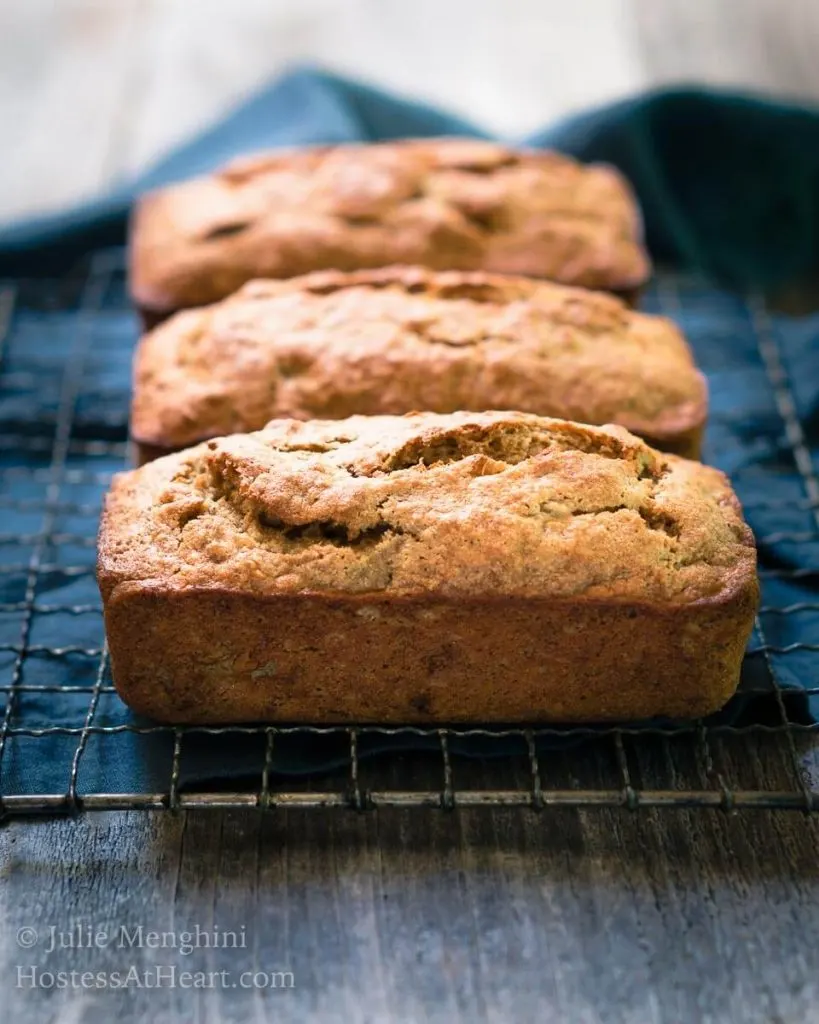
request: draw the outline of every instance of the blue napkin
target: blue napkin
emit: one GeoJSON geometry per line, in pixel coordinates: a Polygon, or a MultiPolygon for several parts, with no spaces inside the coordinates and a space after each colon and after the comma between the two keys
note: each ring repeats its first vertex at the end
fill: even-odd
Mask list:
{"type": "MultiPolygon", "coordinates": [[[[653,93],[582,115],[538,133],[526,141],[620,166],[634,183],[643,207],[653,257],[675,268],[646,295],[645,307],[677,317],[709,379],[713,406],[705,457],[730,473],[759,540],[764,605],[744,668],[740,694],[711,724],[721,729],[819,718],[819,596],[819,515],[815,463],[819,432],[819,315],[794,318],[765,312],[761,292],[812,279],[819,262],[819,113],[745,97],[692,90],[653,93]]],[[[0,277],[9,278],[19,293],[0,368],[0,684],[53,688],[19,691],[10,723],[23,731],[9,736],[0,766],[0,793],[63,792],[99,666],[101,627],[93,568],[96,510],[108,474],[121,468],[126,438],[130,359],[138,328],[128,310],[120,251],[131,201],[140,190],[214,168],[235,155],[276,145],[447,134],[482,136],[480,129],[454,117],[327,73],[305,70],[288,75],[141,177],[78,209],[0,229],[0,277]],[[22,665],[18,650],[25,627],[29,566],[48,493],[48,468],[68,367],[76,400],[65,476],[51,526],[55,536],[39,554],[41,569],[22,665]],[[55,290],[51,279],[94,252],[91,284],[55,290]],[[37,736],[37,730],[57,725],[67,731],[37,736]],[[94,317],[85,309],[96,290],[94,317]]],[[[169,730],[146,734],[89,734],[79,766],[79,790],[128,792],[167,789],[173,738],[169,730]]],[[[213,785],[213,780],[259,772],[265,739],[228,734],[186,736],[179,776],[181,785],[213,785]]],[[[298,774],[347,763],[347,738],[295,734],[277,739],[271,772],[298,774]]],[[[113,693],[106,671],[94,710],[94,726],[130,726],[135,722],[113,693]]],[[[451,739],[454,754],[527,753],[521,741],[472,736],[451,739]]],[[[409,732],[397,737],[374,733],[361,736],[361,754],[438,743],[409,732]]],[[[537,740],[543,750],[582,740],[590,730],[545,730],[537,740]]]]}

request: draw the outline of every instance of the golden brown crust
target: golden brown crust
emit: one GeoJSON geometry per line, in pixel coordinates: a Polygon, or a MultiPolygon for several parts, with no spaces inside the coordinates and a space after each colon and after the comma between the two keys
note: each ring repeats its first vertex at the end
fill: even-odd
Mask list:
{"type": "Polygon", "coordinates": [[[162,316],[178,309],[215,302],[255,277],[284,278],[323,269],[355,270],[400,263],[424,265],[436,269],[482,270],[551,279],[586,287],[625,293],[642,286],[651,270],[641,242],[639,212],[628,185],[614,168],[580,165],[568,157],[545,151],[518,151],[484,141],[440,139],[282,151],[236,161],[219,173],[147,194],[138,203],[131,230],[130,287],[136,304],[148,315],[162,316]]]}
{"type": "Polygon", "coordinates": [[[650,439],[659,447],[697,458],[707,406],[706,385],[679,330],[668,320],[631,311],[612,296],[524,278],[397,267],[352,273],[321,272],[285,281],[254,281],[218,305],[180,313],[143,338],[136,356],[131,430],[143,462],[160,450],[173,450],[219,435],[260,429],[271,417],[336,419],[355,414],[400,414],[420,409],[444,413],[467,409],[507,408],[592,423],[614,422],[650,439]]]}
{"type": "Polygon", "coordinates": [[[276,421],[263,432],[214,440],[118,477],[107,499],[100,533],[99,574],[116,685],[126,702],[146,714],[172,721],[302,720],[307,721],[586,721],[659,715],[700,715],[718,707],[734,690],[757,599],[754,543],[725,477],[716,470],[656,452],[620,428],[596,428],[515,413],[358,417],[336,422],[276,421]]]}

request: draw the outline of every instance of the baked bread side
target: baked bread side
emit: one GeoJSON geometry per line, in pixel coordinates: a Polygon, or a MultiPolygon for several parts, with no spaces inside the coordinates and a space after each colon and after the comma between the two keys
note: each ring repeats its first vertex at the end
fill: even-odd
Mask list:
{"type": "Polygon", "coordinates": [[[753,539],[727,482],[719,471],[655,451],[620,428],[596,428],[515,413],[359,417],[333,422],[276,421],[259,433],[215,440],[117,477],[107,499],[100,532],[99,573],[115,683],[123,699],[138,712],[170,722],[302,721],[307,722],[406,722],[593,721],[706,714],[722,705],[735,689],[758,598],[753,539]]]}
{"type": "Polygon", "coordinates": [[[651,269],[641,242],[640,215],[629,186],[616,170],[601,166],[584,166],[558,153],[513,150],[493,143],[473,140],[439,139],[281,151],[235,161],[219,173],[151,192],[138,202],[132,223],[130,251],[130,289],[135,302],[153,321],[181,308],[204,305],[225,297],[251,278],[284,278],[323,269],[353,270],[401,263],[425,265],[435,269],[484,270],[557,280],[574,285],[633,294],[646,282],[651,269]]]}
{"type": "Polygon", "coordinates": [[[523,278],[396,267],[355,273],[323,272],[285,281],[254,281],[220,304],[179,314],[143,338],[136,355],[131,429],[142,460],[216,436],[260,429],[270,418],[339,419],[356,414],[401,414],[420,409],[443,413],[461,410],[511,409],[591,423],[618,423],[666,450],[697,458],[707,410],[706,384],[681,333],[670,320],[631,311],[613,296],[523,278]]]}

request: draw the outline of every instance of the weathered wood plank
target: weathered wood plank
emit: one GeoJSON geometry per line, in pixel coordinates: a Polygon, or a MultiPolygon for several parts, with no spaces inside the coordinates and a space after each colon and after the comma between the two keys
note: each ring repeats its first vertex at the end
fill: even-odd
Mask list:
{"type": "Polygon", "coordinates": [[[4,157],[0,163],[0,221],[45,208],[58,207],[101,189],[118,170],[116,127],[128,106],[131,39],[142,0],[118,0],[114,3],[91,3],[86,0],[28,0],[24,3],[0,4],[0,135],[4,157]]]}
{"type": "Polygon", "coordinates": [[[513,134],[538,127],[569,110],[640,87],[642,79],[620,0],[585,0],[578,4],[516,0],[504,3],[467,0],[421,0],[409,6],[402,0],[328,2],[324,0],[270,4],[260,0],[246,0],[239,6],[218,0],[200,0],[195,20],[185,0],[170,0],[154,9],[153,48],[149,60],[152,69],[136,111],[127,165],[136,169],[178,138],[202,125],[253,87],[296,61],[311,60],[447,106],[502,133],[513,134]],[[564,59],[575,52],[577,60],[564,59]]]}
{"type": "Polygon", "coordinates": [[[323,1021],[647,1021],[810,1022],[819,996],[818,823],[796,815],[665,812],[559,812],[510,811],[311,813],[150,815],[93,815],[76,821],[12,822],[0,831],[0,964],[8,1019],[75,1021],[81,1005],[84,1020],[323,1021]],[[34,963],[61,970],[115,970],[168,962],[192,971],[293,970],[296,987],[259,993],[228,990],[48,991],[16,988],[14,967],[34,963]],[[23,926],[68,928],[77,921],[164,931],[246,927],[249,948],[194,951],[107,948],[46,953],[18,948],[14,935],[23,926]]]}
{"type": "Polygon", "coordinates": [[[687,0],[631,0],[641,62],[649,79],[655,83],[703,81],[708,83],[752,89],[814,102],[819,101],[819,64],[815,58],[819,38],[819,6],[812,0],[744,0],[740,3],[692,3],[687,0]]]}

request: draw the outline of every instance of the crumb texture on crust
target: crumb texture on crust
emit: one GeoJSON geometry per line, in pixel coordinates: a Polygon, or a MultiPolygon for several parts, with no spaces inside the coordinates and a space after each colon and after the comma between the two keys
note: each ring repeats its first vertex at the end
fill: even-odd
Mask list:
{"type": "Polygon", "coordinates": [[[591,423],[618,423],[665,446],[703,425],[707,406],[706,385],[678,328],[668,319],[634,312],[613,296],[549,283],[482,273],[436,272],[418,268],[395,267],[354,273],[320,272],[285,281],[257,280],[216,305],[178,314],[142,339],[136,360],[132,432],[138,441],[174,449],[214,436],[260,429],[270,418],[339,419],[355,414],[400,414],[420,409],[441,412],[505,408],[591,423]]]}
{"type": "Polygon", "coordinates": [[[100,536],[99,579],[107,598],[120,582],[151,579],[170,589],[204,587],[263,594],[359,594],[572,597],[671,605],[727,597],[750,585],[756,574],[753,539],[725,477],[713,468],[658,453],[619,427],[598,428],[517,413],[353,417],[343,421],[273,421],[263,432],[219,438],[117,477],[107,500],[100,536]]]}
{"type": "Polygon", "coordinates": [[[229,294],[251,277],[287,277],[322,269],[352,270],[395,263],[420,264],[439,269],[479,269],[553,279],[592,288],[627,290],[643,285],[651,269],[642,245],[639,213],[629,187],[616,170],[603,166],[584,166],[563,155],[541,151],[518,151],[485,141],[444,139],[326,147],[272,153],[238,160],[217,174],[178,184],[147,195],[137,209],[132,242],[131,281],[136,300],[146,308],[171,309],[204,304],[229,294]]]}

